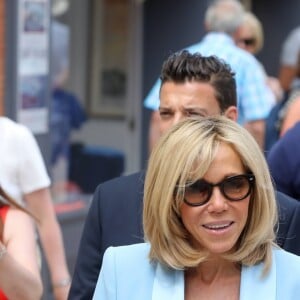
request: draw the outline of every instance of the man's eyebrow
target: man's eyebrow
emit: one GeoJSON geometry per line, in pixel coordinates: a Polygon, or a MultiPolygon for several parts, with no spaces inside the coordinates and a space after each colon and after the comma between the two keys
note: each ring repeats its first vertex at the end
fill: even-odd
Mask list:
{"type": "Polygon", "coordinates": [[[196,107],[197,106],[193,107],[185,107],[184,110],[189,111],[204,112],[208,113],[206,112],[208,111],[204,108],[196,107]]]}
{"type": "Polygon", "coordinates": [[[188,107],[184,107],[184,109],[189,110],[204,110],[206,109],[195,106],[192,106],[188,107]]]}
{"type": "Polygon", "coordinates": [[[164,109],[165,110],[171,110],[172,108],[168,106],[159,106],[160,107],[157,109],[162,110],[164,109]]]}

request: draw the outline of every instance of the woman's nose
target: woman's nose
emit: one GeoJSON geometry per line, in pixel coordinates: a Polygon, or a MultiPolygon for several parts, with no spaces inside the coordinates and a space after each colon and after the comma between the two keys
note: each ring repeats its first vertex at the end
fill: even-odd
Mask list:
{"type": "Polygon", "coordinates": [[[221,192],[219,188],[215,186],[213,189],[212,194],[209,200],[208,205],[208,211],[211,212],[217,212],[217,213],[227,210],[228,204],[227,205],[227,200],[221,192]]]}

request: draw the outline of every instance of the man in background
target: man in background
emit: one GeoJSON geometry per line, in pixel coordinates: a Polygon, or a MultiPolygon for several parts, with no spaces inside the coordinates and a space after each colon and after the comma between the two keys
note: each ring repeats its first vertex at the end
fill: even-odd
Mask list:
{"type": "MultiPolygon", "coordinates": [[[[232,69],[236,74],[236,79],[238,99],[238,109],[239,113],[238,122],[250,131],[263,150],[264,136],[265,120],[275,102],[275,97],[266,82],[264,73],[257,59],[251,54],[236,46],[235,42],[235,38],[243,22],[243,18],[245,11],[241,3],[236,0],[216,0],[207,9],[204,22],[207,33],[199,43],[190,46],[186,48],[190,53],[200,52],[203,56],[216,55],[230,65],[232,69]]],[[[158,107],[159,105],[159,94],[160,82],[159,78],[144,100],[144,106],[153,111],[150,122],[149,137],[149,144],[150,152],[159,135],[158,123],[159,115],[158,107]]]]}

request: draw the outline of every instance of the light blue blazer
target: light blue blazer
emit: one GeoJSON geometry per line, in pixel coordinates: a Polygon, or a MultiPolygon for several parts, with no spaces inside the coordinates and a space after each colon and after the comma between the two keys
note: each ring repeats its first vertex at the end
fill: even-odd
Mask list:
{"type": "MultiPolygon", "coordinates": [[[[127,246],[115,247],[111,247],[106,250],[101,271],[98,280],[93,298],[95,300],[184,300],[184,271],[169,269],[158,263],[150,263],[148,258],[149,248],[149,244],[144,243],[127,246]]],[[[259,264],[251,267],[242,266],[240,293],[240,300],[300,300],[300,257],[279,249],[273,249],[273,260],[271,269],[267,276],[262,279],[262,274],[263,264],[259,264]]]]}

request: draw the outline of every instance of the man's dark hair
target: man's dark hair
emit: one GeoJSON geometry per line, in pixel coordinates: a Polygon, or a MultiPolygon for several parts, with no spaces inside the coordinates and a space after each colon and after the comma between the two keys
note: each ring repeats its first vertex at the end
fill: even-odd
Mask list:
{"type": "Polygon", "coordinates": [[[196,81],[210,84],[215,89],[215,95],[221,110],[223,113],[229,106],[237,106],[237,96],[235,74],[227,63],[216,56],[203,56],[199,53],[192,54],[186,50],[173,53],[167,58],[163,64],[160,77],[161,81],[161,86],[166,82],[183,83],[187,81],[196,81]]]}

